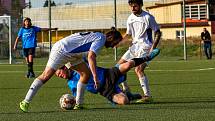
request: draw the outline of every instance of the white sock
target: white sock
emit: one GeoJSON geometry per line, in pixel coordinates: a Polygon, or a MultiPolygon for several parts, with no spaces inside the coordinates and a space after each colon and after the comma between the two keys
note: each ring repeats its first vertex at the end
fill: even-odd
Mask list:
{"type": "Polygon", "coordinates": [[[84,93],[86,85],[87,84],[81,83],[83,82],[78,81],[77,85],[77,89],[76,100],[76,104],[79,104],[77,105],[82,104],[83,104],[84,98],[84,93]]]}
{"type": "Polygon", "coordinates": [[[141,86],[143,90],[145,96],[152,96],[150,94],[149,83],[147,78],[146,75],[140,78],[139,79],[141,86]]]}
{"type": "Polygon", "coordinates": [[[30,88],[27,93],[25,98],[24,101],[29,103],[32,99],[43,84],[43,82],[37,78],[36,78],[32,84],[31,84],[30,88]]]}

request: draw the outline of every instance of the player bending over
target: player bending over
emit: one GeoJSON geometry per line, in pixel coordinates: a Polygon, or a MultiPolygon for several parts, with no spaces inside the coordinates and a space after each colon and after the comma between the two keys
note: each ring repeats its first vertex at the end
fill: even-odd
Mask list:
{"type": "MultiPolygon", "coordinates": [[[[99,75],[98,79],[100,80],[99,84],[99,88],[95,88],[95,85],[92,75],[88,81],[86,88],[88,91],[95,94],[99,93],[101,95],[105,97],[110,101],[120,105],[129,104],[130,101],[127,95],[125,95],[119,87],[119,84],[125,81],[126,79],[126,74],[130,69],[139,65],[147,61],[149,61],[151,60],[159,54],[159,49],[154,49],[150,54],[145,56],[141,58],[135,58],[130,60],[125,63],[121,64],[116,67],[108,68],[97,67],[97,73],[99,73],[99,75]]],[[[80,76],[77,72],[73,71],[69,72],[69,71],[65,66],[62,68],[57,70],[55,73],[57,76],[66,79],[68,79],[68,85],[74,97],[75,95],[76,97],[77,85],[78,81],[80,77],[80,76]]],[[[140,96],[136,98],[141,98],[141,95],[138,95],[140,96]]]]}
{"type": "Polygon", "coordinates": [[[84,95],[84,91],[88,80],[89,80],[91,74],[93,75],[93,79],[95,82],[96,89],[99,84],[98,76],[96,72],[96,60],[97,54],[101,48],[105,46],[107,48],[111,47],[112,48],[119,43],[122,39],[122,37],[120,33],[115,31],[109,31],[109,32],[105,34],[98,32],[88,32],[76,33],[62,39],[55,43],[52,49],[45,69],[42,74],[35,79],[31,85],[26,95],[24,100],[20,103],[20,108],[23,112],[27,112],[28,111],[29,103],[30,103],[37,92],[41,87],[44,84],[54,75],[56,70],[60,68],[64,65],[69,62],[72,64],[71,69],[75,70],[76,71],[80,74],[80,78],[78,82],[77,87],[76,104],[74,108],[74,109],[78,109],[82,108],[84,95]],[[89,62],[89,68],[83,60],[83,56],[85,58],[88,53],[87,58],[89,62]]]}

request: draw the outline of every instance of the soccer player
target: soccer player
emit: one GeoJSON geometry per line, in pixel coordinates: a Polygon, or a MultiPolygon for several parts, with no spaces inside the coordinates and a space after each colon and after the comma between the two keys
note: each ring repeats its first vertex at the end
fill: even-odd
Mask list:
{"type": "Polygon", "coordinates": [[[12,49],[16,50],[19,39],[23,40],[22,41],[22,46],[26,62],[28,67],[28,72],[27,70],[26,77],[29,78],[34,78],[35,76],[33,69],[33,58],[35,54],[35,49],[37,45],[37,41],[36,34],[41,31],[41,28],[36,26],[32,26],[31,19],[27,17],[23,21],[23,27],[21,27],[18,33],[18,35],[15,41],[14,48],[12,49]]]}
{"type": "MultiPolygon", "coordinates": [[[[128,61],[127,62],[112,68],[107,68],[97,67],[96,69],[97,73],[99,73],[98,77],[100,82],[99,83],[99,88],[97,89],[95,88],[95,84],[91,75],[86,86],[86,90],[94,94],[101,93],[99,94],[105,97],[110,101],[120,105],[129,104],[130,100],[132,100],[132,98],[130,98],[125,94],[123,92],[119,87],[119,85],[120,83],[125,81],[126,79],[126,72],[128,72],[132,67],[137,66],[142,63],[148,61],[152,60],[153,58],[159,54],[159,49],[154,49],[150,54],[141,58],[135,58],[128,61]]],[[[68,79],[67,83],[74,97],[75,95],[76,97],[77,85],[78,81],[80,77],[80,75],[75,71],[71,71],[67,68],[70,68],[69,64],[66,64],[66,66],[64,66],[56,71],[55,74],[59,77],[66,79],[68,79]]],[[[141,98],[141,96],[142,95],[136,94],[136,98],[141,98]]]]}
{"type": "MultiPolygon", "coordinates": [[[[119,64],[125,63],[126,62],[133,58],[140,58],[141,56],[150,52],[155,48],[156,48],[159,42],[161,35],[160,29],[153,16],[147,12],[142,10],[143,2],[142,0],[128,0],[128,3],[132,13],[131,14],[128,18],[127,21],[127,29],[126,33],[123,38],[123,40],[125,40],[129,38],[130,35],[132,38],[132,44],[126,52],[121,58],[118,63],[119,64]],[[154,32],[154,42],[152,39],[152,29],[154,32]]],[[[135,66],[135,71],[139,79],[141,86],[143,90],[144,94],[142,97],[142,99],[138,100],[139,103],[143,103],[152,101],[152,98],[150,92],[148,80],[146,75],[144,72],[144,70],[148,63],[144,63],[140,65],[136,67],[135,66]]]]}
{"type": "Polygon", "coordinates": [[[72,64],[71,69],[76,71],[80,74],[80,78],[78,82],[77,87],[76,104],[74,108],[74,109],[78,109],[82,108],[83,101],[86,84],[90,77],[91,72],[95,83],[95,87],[98,88],[99,83],[98,76],[96,72],[96,59],[98,52],[101,48],[105,46],[107,48],[111,47],[112,48],[119,43],[122,39],[122,37],[120,33],[113,31],[109,31],[109,32],[105,34],[98,32],[89,32],[75,33],[69,36],[62,39],[55,43],[52,49],[45,69],[41,75],[36,78],[30,87],[30,88],[25,98],[21,103],[20,101],[20,108],[23,112],[27,112],[28,110],[29,104],[32,99],[43,84],[44,84],[52,77],[56,70],[63,66],[64,65],[69,62],[72,64]],[[88,53],[87,58],[89,62],[89,68],[83,60],[83,56],[85,58],[88,53]]]}

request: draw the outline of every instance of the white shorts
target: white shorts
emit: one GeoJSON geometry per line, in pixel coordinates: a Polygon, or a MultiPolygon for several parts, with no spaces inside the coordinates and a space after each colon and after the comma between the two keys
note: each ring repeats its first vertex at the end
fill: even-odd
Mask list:
{"type": "Polygon", "coordinates": [[[140,58],[144,56],[144,55],[149,53],[151,46],[147,46],[143,43],[135,43],[130,47],[129,48],[126,52],[122,57],[122,59],[123,59],[127,61],[128,61],[134,58],[140,58]]]}
{"type": "Polygon", "coordinates": [[[66,64],[66,63],[70,62],[71,65],[74,66],[79,64],[85,61],[83,61],[83,57],[87,56],[86,55],[86,53],[76,53],[78,54],[70,53],[66,53],[63,51],[62,51],[60,46],[62,45],[57,44],[59,45],[54,45],[51,51],[48,62],[47,63],[46,67],[49,67],[55,70],[59,69],[60,68],[66,64]]]}

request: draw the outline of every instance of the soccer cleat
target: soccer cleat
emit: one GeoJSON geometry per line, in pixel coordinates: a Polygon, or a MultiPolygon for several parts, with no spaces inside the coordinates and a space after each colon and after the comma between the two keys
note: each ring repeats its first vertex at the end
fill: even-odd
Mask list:
{"type": "Polygon", "coordinates": [[[35,76],[34,72],[30,72],[28,79],[29,78],[35,78],[35,76]]]}
{"type": "Polygon", "coordinates": [[[29,78],[30,72],[28,71],[25,76],[27,78],[29,78]]]}
{"type": "Polygon", "coordinates": [[[141,103],[139,104],[146,103],[152,103],[153,102],[153,98],[150,96],[143,96],[142,99],[137,100],[136,103],[141,103]]]}
{"type": "Polygon", "coordinates": [[[79,110],[84,109],[83,105],[79,104],[75,104],[74,108],[72,109],[77,110],[79,110]]]}
{"type": "Polygon", "coordinates": [[[156,57],[158,54],[159,56],[160,50],[161,49],[156,48],[152,50],[153,51],[149,53],[147,57],[148,57],[148,61],[150,61],[156,57]]]}
{"type": "Polygon", "coordinates": [[[28,112],[29,105],[30,104],[24,101],[23,101],[21,102],[20,103],[20,109],[24,112],[28,112]]]}

